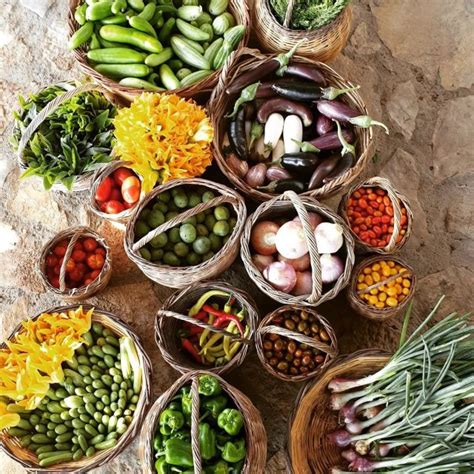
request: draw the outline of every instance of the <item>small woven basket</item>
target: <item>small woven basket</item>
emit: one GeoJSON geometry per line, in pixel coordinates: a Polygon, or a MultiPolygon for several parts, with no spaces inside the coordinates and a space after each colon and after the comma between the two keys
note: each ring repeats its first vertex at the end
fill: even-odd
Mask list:
{"type": "MultiPolygon", "coordinates": [[[[116,170],[123,167],[127,168],[130,163],[125,161],[116,160],[96,172],[93,178],[89,204],[92,211],[101,218],[114,222],[122,224],[126,223],[130,218],[133,213],[134,208],[138,205],[138,203],[130,209],[126,209],[118,214],[109,214],[102,211],[101,210],[95,198],[95,194],[99,186],[106,177],[110,175],[116,170]]],[[[137,173],[137,177],[142,181],[141,177],[137,173]]],[[[140,199],[143,198],[143,191],[140,196],[140,199]]]]}
{"type": "MultiPolygon", "coordinates": [[[[18,438],[9,436],[6,431],[0,432],[0,441],[1,447],[7,455],[19,463],[29,472],[34,473],[41,472],[48,473],[71,472],[85,472],[101,466],[109,462],[122,452],[136,436],[141,428],[144,419],[151,399],[151,374],[152,370],[151,363],[137,336],[128,325],[112,313],[96,308],[92,317],[92,322],[97,322],[112,331],[118,336],[129,336],[135,344],[140,361],[141,369],[143,373],[141,390],[132,421],[127,430],[120,438],[116,446],[112,448],[99,451],[94,455],[88,458],[84,457],[80,460],[54,465],[47,468],[41,468],[38,464],[38,459],[36,454],[21,446],[18,438]]],[[[77,309],[79,305],[66,306],[48,309],[32,318],[36,319],[43,313],[63,312],[77,309]]],[[[9,341],[13,340],[16,334],[24,329],[20,323],[10,336],[9,341]]],[[[94,307],[85,303],[82,307],[87,310],[94,307]]],[[[5,349],[7,344],[3,343],[0,348],[5,349]]]]}
{"type": "Polygon", "coordinates": [[[309,382],[300,392],[296,400],[289,422],[288,441],[287,450],[289,465],[293,474],[324,473],[331,473],[331,468],[346,464],[340,454],[341,450],[330,441],[327,435],[338,428],[338,412],[332,410],[330,406],[330,393],[327,387],[330,381],[336,377],[359,378],[373,373],[384,366],[388,362],[388,357],[379,351],[364,350],[335,359],[315,380],[309,382]]]}
{"type": "MultiPolygon", "coordinates": [[[[46,105],[31,122],[28,126],[22,133],[17,152],[17,158],[20,170],[23,172],[28,169],[28,165],[24,158],[23,153],[28,143],[42,122],[62,104],[76,95],[93,90],[98,90],[107,97],[109,101],[113,101],[113,96],[108,93],[105,93],[103,89],[95,84],[89,82],[81,85],[72,81],[68,81],[55,84],[56,86],[64,88],[65,93],[57,97],[46,105]]],[[[71,191],[77,192],[86,190],[90,188],[94,172],[91,171],[75,177],[71,191]]],[[[57,181],[51,188],[53,191],[69,192],[65,185],[57,181]]]]}
{"type": "Polygon", "coordinates": [[[77,226],[65,230],[59,233],[44,246],[39,259],[38,272],[46,289],[62,297],[67,301],[79,301],[90,297],[106,287],[111,277],[112,271],[110,248],[105,239],[92,229],[86,226],[77,226]],[[77,288],[66,288],[65,282],[66,274],[66,265],[73,251],[74,244],[82,237],[91,237],[97,241],[106,251],[105,261],[100,273],[96,279],[88,285],[77,288]],[[53,287],[47,278],[46,269],[46,258],[52,248],[59,242],[65,239],[70,239],[63,261],[59,277],[60,283],[60,288],[53,287]]]}
{"type": "Polygon", "coordinates": [[[345,47],[351,31],[352,15],[351,7],[347,6],[332,22],[318,29],[308,30],[295,30],[287,27],[291,18],[294,2],[289,0],[287,14],[285,20],[285,25],[281,25],[275,17],[269,4],[269,0],[255,0],[255,4],[253,17],[256,37],[263,50],[271,52],[279,52],[289,50],[302,40],[307,39],[296,49],[299,55],[324,62],[330,61],[345,47]]]}
{"type": "Polygon", "coordinates": [[[298,304],[308,306],[317,306],[335,297],[348,284],[354,261],[354,241],[344,222],[331,209],[308,197],[301,197],[291,191],[287,191],[281,195],[261,204],[247,220],[241,238],[241,258],[250,277],[261,291],[265,293],[273,299],[283,304],[298,304]],[[254,264],[251,257],[250,239],[253,226],[259,221],[287,216],[295,211],[302,223],[309,250],[312,273],[312,292],[308,295],[295,296],[275,289],[269,282],[265,280],[262,274],[254,264]],[[331,222],[338,223],[343,229],[345,261],[344,271],[337,281],[324,291],[321,274],[320,256],[318,252],[315,238],[308,217],[308,212],[318,213],[325,219],[331,222]]]}
{"type": "Polygon", "coordinates": [[[362,252],[374,252],[382,254],[389,254],[397,252],[405,245],[411,233],[413,221],[413,214],[408,199],[396,190],[388,179],[380,177],[373,177],[358,184],[353,185],[342,198],[339,206],[338,213],[345,221],[355,239],[356,245],[356,251],[362,252]],[[352,231],[347,214],[347,207],[350,196],[357,190],[362,187],[367,188],[380,188],[386,191],[388,196],[392,203],[394,212],[393,219],[393,232],[389,243],[384,247],[374,247],[364,242],[352,231]],[[405,235],[398,243],[396,242],[401,230],[401,213],[402,206],[406,209],[407,217],[407,226],[405,235]]]}
{"type": "Polygon", "coordinates": [[[413,297],[416,285],[416,277],[413,268],[407,264],[397,256],[391,255],[386,256],[374,255],[363,260],[356,266],[353,272],[351,282],[347,289],[347,298],[352,309],[362,316],[375,321],[385,321],[391,319],[401,313],[413,297]],[[390,277],[377,283],[375,283],[364,290],[364,294],[372,289],[392,281],[401,276],[405,278],[410,278],[411,281],[410,292],[401,303],[394,307],[387,307],[379,309],[368,304],[358,297],[359,290],[357,290],[357,278],[359,274],[365,267],[387,259],[399,264],[409,271],[402,273],[390,277]]]}
{"type": "Polygon", "coordinates": [[[337,341],[335,333],[330,323],[313,309],[294,305],[283,306],[266,315],[259,325],[255,337],[255,343],[257,354],[262,364],[267,371],[274,376],[284,381],[293,382],[298,382],[305,381],[317,375],[338,353],[337,341]],[[274,369],[268,362],[264,355],[263,342],[265,334],[275,334],[291,340],[305,344],[312,348],[316,348],[325,354],[324,361],[314,370],[305,374],[297,375],[288,375],[274,369]],[[329,343],[325,343],[316,339],[294,331],[278,326],[272,324],[273,320],[278,316],[286,313],[299,310],[303,310],[315,316],[319,325],[325,330],[329,337],[329,343]]]}
{"type": "Polygon", "coordinates": [[[221,375],[234,369],[242,364],[249,350],[250,344],[258,322],[258,314],[256,310],[256,305],[252,297],[242,290],[235,288],[224,282],[215,281],[200,283],[196,283],[172,295],[164,302],[162,308],[157,312],[155,323],[155,339],[165,361],[178,371],[184,373],[194,370],[204,369],[215,374],[221,375]],[[238,351],[231,360],[224,365],[210,368],[196,363],[182,351],[177,335],[178,330],[182,321],[208,329],[214,333],[229,334],[232,338],[243,342],[238,351]],[[189,309],[204,293],[212,290],[218,290],[226,292],[234,296],[238,305],[246,310],[245,323],[250,329],[248,336],[244,339],[240,339],[233,334],[186,315],[189,309]]]}
{"type": "MultiPolygon", "coordinates": [[[[239,75],[248,71],[261,67],[273,55],[264,55],[257,50],[244,49],[239,54],[235,54],[234,59],[224,66],[221,76],[208,104],[214,129],[214,155],[218,165],[224,175],[246,196],[256,201],[265,201],[275,196],[275,195],[251,187],[242,179],[235,174],[226,162],[223,152],[224,138],[227,132],[227,120],[226,116],[230,111],[236,97],[226,93],[226,90],[239,75]]],[[[371,128],[367,129],[353,127],[357,139],[356,152],[356,161],[353,167],[321,187],[300,194],[322,199],[335,194],[355,180],[367,166],[372,155],[373,147],[373,132],[371,128]]],[[[303,57],[294,56],[289,64],[297,64],[302,63],[312,65],[322,73],[329,85],[339,88],[346,88],[355,87],[352,83],[344,79],[328,65],[303,57]]],[[[369,115],[361,95],[355,90],[342,95],[339,99],[364,114],[369,115]]]]}
{"type": "Polygon", "coordinates": [[[246,217],[246,209],[244,201],[237,193],[229,188],[218,183],[198,178],[182,180],[175,180],[154,189],[134,209],[133,217],[128,221],[124,241],[124,246],[127,254],[146,276],[157,283],[174,288],[181,288],[197,282],[209,279],[220,274],[230,266],[238,255],[239,248],[238,244],[246,217]],[[205,210],[224,204],[228,203],[232,205],[236,216],[237,222],[230,237],[221,250],[208,260],[198,265],[183,267],[175,267],[167,265],[157,265],[141,257],[139,250],[156,236],[164,232],[205,210]],[[135,224],[139,217],[142,210],[160,193],[181,186],[201,186],[220,194],[219,196],[185,211],[154,229],[135,243],[134,232],[135,224]]]}
{"type": "MultiPolygon", "coordinates": [[[[105,88],[122,97],[127,100],[132,101],[137,96],[144,92],[144,90],[125,86],[106,76],[101,74],[92,68],[88,62],[86,48],[83,46],[76,49],[72,52],[84,73],[91,77],[105,88]]],[[[236,49],[236,51],[246,46],[249,39],[250,31],[250,15],[247,0],[229,0],[228,11],[233,15],[236,20],[236,24],[244,25],[246,28],[245,34],[236,49]]],[[[221,71],[217,70],[203,80],[185,88],[175,89],[168,92],[188,98],[196,98],[196,96],[201,94],[210,93],[214,87],[221,71]]],[[[71,36],[75,33],[79,26],[74,17],[75,8],[85,0],[69,0],[68,22],[69,34],[71,36]]],[[[128,46],[124,43],[124,47],[128,46]]]]}
{"type": "MultiPolygon", "coordinates": [[[[191,384],[192,399],[191,436],[194,470],[194,474],[203,474],[200,452],[199,433],[200,402],[198,391],[198,377],[202,375],[211,375],[210,371],[191,371],[180,377],[154,404],[149,411],[142,428],[140,439],[140,453],[143,464],[143,473],[150,474],[155,474],[154,462],[153,440],[159,421],[159,416],[177,393],[182,387],[191,384]]],[[[223,389],[232,400],[237,409],[243,414],[247,454],[242,474],[263,474],[265,469],[267,450],[267,438],[261,415],[248,397],[216,374],[212,374],[220,383],[223,389]]]]}

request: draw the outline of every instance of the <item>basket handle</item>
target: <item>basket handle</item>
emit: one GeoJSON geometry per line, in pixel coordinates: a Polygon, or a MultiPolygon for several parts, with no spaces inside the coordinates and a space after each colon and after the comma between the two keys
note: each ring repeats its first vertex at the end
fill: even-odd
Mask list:
{"type": "Polygon", "coordinates": [[[74,233],[68,244],[66,252],[63,258],[63,261],[60,268],[59,283],[60,281],[59,291],[64,292],[66,288],[65,277],[66,279],[66,267],[67,263],[70,258],[74,248],[74,246],[79,238],[82,234],[84,230],[84,227],[79,227],[74,233]]]}
{"type": "Polygon", "coordinates": [[[59,107],[62,103],[83,92],[89,91],[97,88],[97,85],[89,82],[78,87],[68,90],[64,93],[58,96],[47,104],[29,124],[22,134],[17,151],[18,156],[21,157],[24,150],[27,144],[30,140],[37,129],[45,119],[59,107]]]}
{"type": "Polygon", "coordinates": [[[158,310],[158,317],[162,316],[174,318],[179,320],[184,321],[199,327],[209,330],[213,332],[219,333],[229,337],[233,340],[247,345],[251,345],[251,340],[247,338],[243,338],[239,336],[224,329],[217,328],[212,325],[183,314],[172,311],[166,310],[158,310]]]}
{"type": "Polygon", "coordinates": [[[224,203],[228,203],[237,204],[238,202],[237,198],[231,195],[222,195],[215,198],[211,199],[205,203],[198,204],[198,205],[179,214],[173,218],[152,230],[139,240],[133,244],[132,249],[135,253],[136,252],[158,235],[172,228],[193,216],[213,207],[219,206],[224,203]]]}
{"type": "Polygon", "coordinates": [[[385,285],[390,282],[395,280],[400,277],[406,278],[411,277],[411,273],[407,270],[405,272],[401,272],[391,276],[388,278],[384,280],[380,280],[379,282],[373,284],[362,290],[356,292],[360,295],[368,293],[373,289],[377,289],[381,286],[385,285]]]}
{"type": "Polygon", "coordinates": [[[295,3],[295,0],[289,0],[285,17],[283,25],[286,28],[288,28],[291,20],[295,3]]]}
{"type": "Polygon", "coordinates": [[[331,357],[335,357],[338,353],[335,348],[316,339],[294,331],[292,331],[282,327],[274,325],[269,325],[260,328],[258,330],[261,335],[264,335],[269,333],[278,335],[283,336],[322,351],[331,357]]]}
{"type": "Polygon", "coordinates": [[[200,474],[202,471],[202,463],[200,449],[199,429],[200,409],[200,396],[198,390],[198,379],[195,375],[192,380],[191,389],[192,400],[191,419],[191,442],[194,471],[195,474],[200,474]]]}

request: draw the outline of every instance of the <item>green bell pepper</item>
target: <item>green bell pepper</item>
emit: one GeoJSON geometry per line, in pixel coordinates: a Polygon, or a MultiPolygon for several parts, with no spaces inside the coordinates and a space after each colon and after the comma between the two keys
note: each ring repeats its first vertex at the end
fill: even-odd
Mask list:
{"type": "Polygon", "coordinates": [[[170,474],[171,472],[170,467],[166,462],[166,460],[164,456],[160,457],[159,457],[155,463],[155,469],[157,473],[158,474],[170,474]]]}
{"type": "Polygon", "coordinates": [[[199,394],[206,396],[210,396],[219,395],[222,390],[221,386],[218,380],[214,377],[210,375],[204,375],[199,377],[199,394]]]}
{"type": "Polygon", "coordinates": [[[166,441],[165,448],[165,457],[166,463],[170,464],[174,466],[187,467],[193,467],[193,460],[191,443],[183,440],[177,439],[170,439],[166,441]]]}
{"type": "Polygon", "coordinates": [[[229,468],[228,464],[224,461],[221,460],[216,463],[212,465],[205,468],[205,474],[229,474],[229,468]]]}
{"type": "Polygon", "coordinates": [[[183,387],[181,390],[182,397],[181,398],[181,404],[182,412],[185,416],[187,418],[191,417],[192,409],[192,396],[190,387],[183,387]]]}
{"type": "Polygon", "coordinates": [[[184,425],[184,419],[183,414],[179,411],[169,409],[165,409],[160,415],[159,421],[160,425],[160,433],[167,435],[177,431],[184,425]]]}
{"type": "Polygon", "coordinates": [[[155,451],[161,451],[163,447],[163,436],[158,432],[156,432],[154,438],[153,443],[153,447],[155,451]]]}
{"type": "Polygon", "coordinates": [[[230,470],[229,473],[230,474],[240,474],[242,473],[245,462],[245,457],[244,459],[232,465],[230,470]]]}
{"type": "Polygon", "coordinates": [[[233,436],[238,435],[244,424],[244,421],[242,415],[239,410],[231,408],[226,408],[219,414],[217,422],[218,426],[229,434],[233,436]]]}
{"type": "Polygon", "coordinates": [[[219,395],[219,396],[207,399],[205,399],[202,403],[204,410],[208,411],[215,420],[218,416],[226,406],[228,401],[227,397],[223,395],[219,395]]]}
{"type": "Polygon", "coordinates": [[[234,442],[228,441],[225,445],[222,451],[221,455],[224,460],[231,463],[238,462],[245,458],[246,454],[245,439],[241,439],[234,442]]]}
{"type": "Polygon", "coordinates": [[[216,456],[216,434],[215,432],[208,423],[199,423],[199,437],[201,458],[204,460],[209,460],[216,456]]]}
{"type": "Polygon", "coordinates": [[[168,439],[179,439],[190,442],[191,436],[190,431],[184,430],[180,430],[182,431],[175,432],[170,434],[168,439]]]}

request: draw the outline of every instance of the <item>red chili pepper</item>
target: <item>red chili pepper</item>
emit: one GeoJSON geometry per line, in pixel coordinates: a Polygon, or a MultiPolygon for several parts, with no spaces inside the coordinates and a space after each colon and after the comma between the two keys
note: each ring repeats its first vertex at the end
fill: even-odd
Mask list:
{"type": "Polygon", "coordinates": [[[189,331],[189,335],[191,336],[195,335],[200,334],[204,331],[204,329],[198,326],[193,326],[189,331]]]}
{"type": "Polygon", "coordinates": [[[214,321],[213,325],[216,327],[220,327],[224,322],[229,321],[234,321],[239,330],[240,333],[243,337],[244,333],[244,329],[240,320],[235,315],[226,313],[222,311],[216,309],[208,305],[204,305],[203,308],[208,313],[218,317],[218,319],[214,321]]]}
{"type": "Polygon", "coordinates": [[[197,348],[192,344],[190,340],[185,338],[181,338],[182,347],[190,354],[197,363],[202,364],[203,364],[202,358],[199,354],[197,348]]]}
{"type": "Polygon", "coordinates": [[[208,319],[208,313],[207,315],[206,311],[201,310],[199,313],[192,317],[195,319],[201,320],[202,321],[206,321],[204,320],[208,319]]]}

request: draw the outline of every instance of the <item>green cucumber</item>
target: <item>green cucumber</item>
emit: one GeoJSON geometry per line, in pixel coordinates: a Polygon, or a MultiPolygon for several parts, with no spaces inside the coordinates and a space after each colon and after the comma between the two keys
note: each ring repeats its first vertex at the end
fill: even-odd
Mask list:
{"type": "Polygon", "coordinates": [[[213,40],[214,36],[214,32],[213,28],[211,24],[205,23],[198,28],[203,31],[209,35],[209,39],[207,41],[211,42],[213,40]]]}
{"type": "Polygon", "coordinates": [[[107,76],[110,76],[118,78],[127,77],[142,77],[146,76],[150,74],[151,70],[147,65],[143,64],[103,64],[94,64],[94,69],[98,72],[107,76]]]}
{"type": "Polygon", "coordinates": [[[209,33],[206,32],[198,28],[191,25],[185,21],[181,19],[177,19],[176,24],[179,31],[187,38],[191,40],[198,41],[209,41],[210,37],[209,33]]]}
{"type": "Polygon", "coordinates": [[[150,22],[153,18],[155,14],[156,8],[156,4],[154,3],[148,3],[144,8],[138,15],[138,17],[142,18],[147,21],[150,22]]]}
{"type": "Polygon", "coordinates": [[[181,81],[187,76],[191,74],[192,72],[190,69],[186,68],[180,68],[176,73],[176,77],[181,81]]]}
{"type": "Polygon", "coordinates": [[[235,25],[235,19],[230,13],[226,12],[214,18],[212,25],[216,35],[222,35],[230,28],[235,25]]]}
{"type": "Polygon", "coordinates": [[[203,25],[204,24],[211,24],[212,26],[212,22],[213,20],[210,14],[206,12],[203,12],[195,21],[199,27],[203,25]]]}
{"type": "Polygon", "coordinates": [[[229,0],[210,0],[209,4],[208,5],[208,9],[209,13],[215,16],[217,16],[223,13],[227,10],[229,2],[229,0]]]}
{"type": "Polygon", "coordinates": [[[180,38],[174,35],[171,39],[171,46],[175,54],[185,63],[198,69],[203,69],[207,70],[211,69],[210,65],[208,60],[206,59],[192,48],[188,46],[188,44],[180,38]]]}
{"type": "Polygon", "coordinates": [[[231,53],[232,51],[229,44],[224,40],[222,47],[220,48],[215,57],[212,66],[214,70],[220,69],[224,64],[226,60],[231,53]]]}
{"type": "Polygon", "coordinates": [[[105,25],[110,24],[123,24],[127,23],[127,19],[126,15],[122,14],[119,14],[107,17],[102,20],[101,19],[101,23],[105,25]]]}
{"type": "Polygon", "coordinates": [[[157,34],[155,30],[151,24],[146,20],[138,16],[133,16],[128,19],[129,25],[133,28],[137,30],[145,33],[157,38],[157,34]]]}
{"type": "Polygon", "coordinates": [[[91,21],[96,21],[101,20],[112,15],[112,10],[113,0],[103,0],[96,3],[89,5],[86,10],[85,14],[86,20],[91,21]]]}
{"type": "Polygon", "coordinates": [[[181,87],[188,87],[204,79],[213,73],[215,71],[209,70],[200,70],[192,73],[188,75],[181,80],[181,87]]]}
{"type": "Polygon", "coordinates": [[[175,35],[184,41],[190,47],[196,51],[201,54],[204,54],[204,50],[205,51],[203,47],[199,42],[192,40],[189,39],[182,35],[175,35]]]}
{"type": "Polygon", "coordinates": [[[137,11],[141,11],[145,8],[144,1],[142,0],[127,0],[129,6],[133,9],[137,11]]]}
{"type": "Polygon", "coordinates": [[[77,23],[81,26],[85,24],[86,20],[85,12],[87,8],[87,4],[83,4],[79,5],[76,9],[74,15],[74,17],[77,23]]]}
{"type": "Polygon", "coordinates": [[[241,25],[238,25],[231,28],[224,33],[224,40],[228,42],[229,45],[231,50],[234,50],[243,37],[245,32],[245,26],[241,25]]]}
{"type": "Polygon", "coordinates": [[[201,14],[202,14],[203,10],[201,6],[182,6],[177,9],[177,14],[180,19],[187,21],[192,21],[197,20],[201,14]]]}
{"type": "Polygon", "coordinates": [[[170,47],[166,47],[161,53],[148,55],[144,60],[145,64],[151,67],[156,67],[166,62],[173,57],[173,51],[170,47]]]}
{"type": "MultiPolygon", "coordinates": [[[[116,25],[105,25],[100,28],[99,33],[101,37],[108,41],[131,44],[143,50],[153,53],[157,53],[161,52],[163,48],[158,39],[137,30],[116,25]]],[[[95,355],[102,357],[104,356],[93,352],[91,352],[95,355]]],[[[99,346],[93,346],[94,348],[99,346]]]]}
{"type": "Polygon", "coordinates": [[[174,58],[167,62],[168,66],[175,72],[184,67],[184,63],[180,59],[174,58]]]}
{"type": "Polygon", "coordinates": [[[126,10],[127,6],[127,4],[126,0],[115,0],[112,5],[112,12],[113,14],[117,14],[121,12],[126,10]]]}
{"type": "Polygon", "coordinates": [[[167,42],[176,23],[176,19],[172,17],[171,16],[164,24],[158,36],[160,41],[164,43],[165,42],[167,42]]]}
{"type": "Polygon", "coordinates": [[[161,81],[167,90],[172,90],[180,88],[181,84],[179,80],[169,66],[165,64],[162,64],[159,69],[159,73],[161,81]]]}
{"type": "Polygon", "coordinates": [[[224,39],[222,38],[217,38],[206,50],[204,54],[204,56],[209,62],[212,65],[216,56],[218,52],[221,48],[224,41],[224,39]]]}
{"type": "Polygon", "coordinates": [[[119,84],[129,87],[140,89],[149,90],[157,92],[162,92],[166,90],[153,84],[149,82],[138,78],[130,77],[125,77],[119,81],[119,84]]]}
{"type": "Polygon", "coordinates": [[[77,30],[71,37],[68,43],[68,49],[72,50],[77,48],[81,46],[88,41],[91,37],[93,33],[93,22],[87,22],[77,30]]]}

